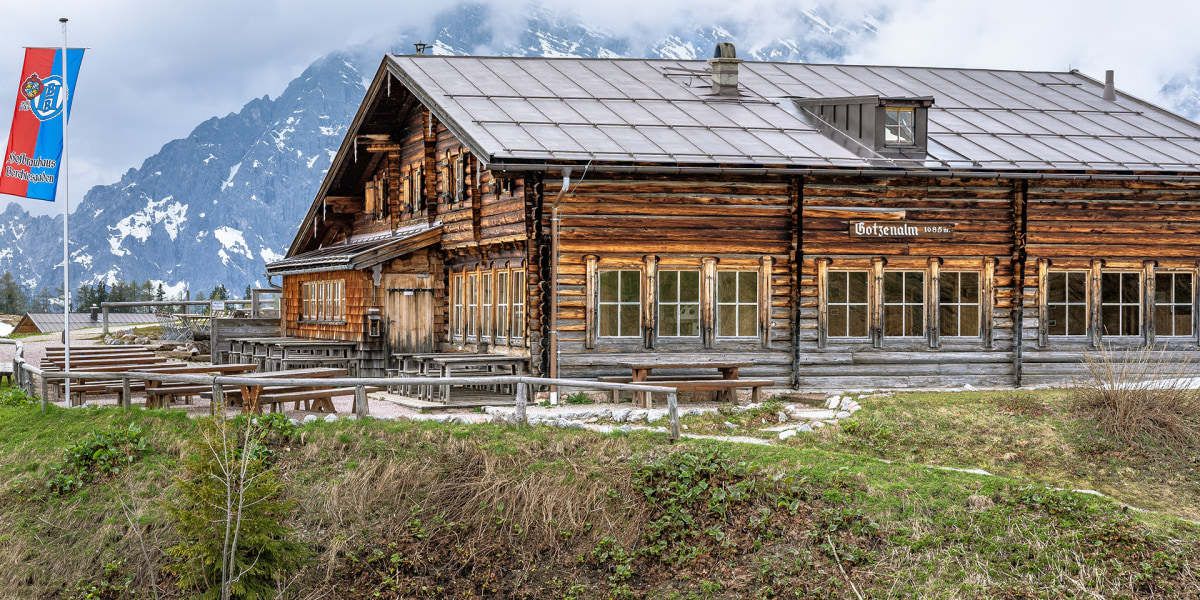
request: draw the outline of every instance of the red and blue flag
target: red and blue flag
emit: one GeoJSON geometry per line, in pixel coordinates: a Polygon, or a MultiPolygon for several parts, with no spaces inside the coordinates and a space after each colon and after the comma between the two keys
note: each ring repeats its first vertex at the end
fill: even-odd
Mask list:
{"type": "Polygon", "coordinates": [[[67,49],[68,76],[64,90],[62,49],[46,48],[27,48],[24,65],[18,90],[11,132],[0,175],[0,193],[54,202],[63,147],[63,118],[68,118],[75,89],[75,84],[84,53],[84,49],[67,49]]]}

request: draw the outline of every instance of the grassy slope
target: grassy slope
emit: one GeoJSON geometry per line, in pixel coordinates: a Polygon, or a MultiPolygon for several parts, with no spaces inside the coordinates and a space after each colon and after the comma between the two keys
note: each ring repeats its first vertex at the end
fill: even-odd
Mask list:
{"type": "MultiPolygon", "coordinates": [[[[866,401],[853,433],[831,431],[773,448],[692,441],[672,446],[660,435],[605,436],[576,431],[383,423],[320,423],[298,431],[279,449],[279,469],[299,507],[288,521],[312,550],[312,560],[291,586],[290,596],[363,597],[579,597],[728,598],[785,596],[983,598],[1094,597],[1200,598],[1200,527],[1165,516],[1127,513],[1107,499],[1049,490],[1034,483],[1102,489],[1129,502],[1193,516],[1197,503],[1196,476],[1161,471],[1187,463],[1183,457],[1127,471],[1141,459],[1116,452],[1054,409],[1054,394],[1042,397],[1052,412],[1038,417],[1015,416],[988,394],[909,395],[866,401]],[[1008,476],[992,478],[925,468],[906,461],[984,468],[1008,476]]],[[[125,561],[113,580],[149,592],[142,549],[159,568],[170,560],[162,551],[177,541],[161,507],[194,425],[177,412],[137,411],[0,408],[0,597],[62,597],[76,581],[102,579],[106,565],[125,561]],[[118,477],[98,481],[63,499],[44,490],[48,469],[67,445],[94,429],[141,424],[150,440],[150,451],[118,477]]],[[[180,595],[159,572],[160,598],[180,595]]],[[[692,431],[705,428],[705,419],[690,421],[692,431]]]]}

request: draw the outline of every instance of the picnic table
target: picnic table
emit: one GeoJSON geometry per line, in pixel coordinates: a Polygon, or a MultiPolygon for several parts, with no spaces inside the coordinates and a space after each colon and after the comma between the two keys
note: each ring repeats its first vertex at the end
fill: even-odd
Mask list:
{"type": "Polygon", "coordinates": [[[313,408],[319,412],[327,409],[331,413],[336,412],[331,397],[348,393],[346,389],[332,388],[318,393],[318,386],[271,385],[271,379],[319,379],[340,377],[348,373],[347,369],[329,368],[307,368],[253,373],[242,377],[263,380],[261,384],[240,384],[244,412],[261,414],[262,410],[261,404],[268,399],[274,410],[277,404],[288,401],[301,402],[314,401],[313,408]],[[263,396],[272,396],[269,399],[263,396]]]}
{"type": "MultiPolygon", "coordinates": [[[[417,355],[423,364],[422,375],[449,378],[454,377],[456,368],[462,376],[495,374],[499,368],[509,369],[511,375],[522,375],[529,359],[521,357],[485,354],[417,355]]],[[[451,384],[442,384],[440,393],[441,401],[448,405],[451,400],[451,384]]],[[[426,393],[432,400],[432,389],[427,389],[426,393]]]]}
{"type": "MultiPolygon", "coordinates": [[[[678,389],[707,390],[716,391],[719,399],[736,401],[736,392],[739,387],[751,387],[757,392],[758,388],[774,383],[766,380],[752,381],[738,380],[739,369],[752,366],[750,362],[679,360],[670,357],[663,356],[658,358],[619,362],[619,366],[630,369],[632,374],[629,383],[654,383],[678,389]],[[719,373],[720,379],[702,376],[698,377],[689,377],[685,375],[656,378],[652,373],[656,370],[683,370],[695,370],[714,369],[719,373]]],[[[636,397],[640,399],[640,404],[648,408],[651,406],[651,394],[647,392],[638,392],[636,397]]]]}
{"type": "Polygon", "coordinates": [[[322,340],[288,337],[270,337],[266,338],[230,338],[229,358],[236,362],[256,362],[266,371],[283,370],[305,367],[336,367],[349,369],[354,360],[350,355],[358,343],[338,340],[322,340]]]}
{"type": "Polygon", "coordinates": [[[193,339],[204,339],[211,335],[211,326],[212,316],[204,314],[182,313],[173,314],[180,322],[185,327],[192,332],[193,339]]]}
{"type": "MultiPolygon", "coordinates": [[[[151,379],[145,379],[142,385],[146,395],[146,408],[158,408],[166,405],[169,398],[177,396],[192,396],[211,390],[212,386],[204,384],[178,383],[165,382],[151,379]]],[[[160,374],[206,374],[213,373],[223,375],[232,375],[245,373],[256,369],[258,365],[250,364],[203,365],[193,365],[186,363],[179,363],[168,367],[159,367],[147,371],[160,374]]],[[[119,402],[130,400],[122,398],[124,386],[122,384],[118,392],[119,402]]]]}

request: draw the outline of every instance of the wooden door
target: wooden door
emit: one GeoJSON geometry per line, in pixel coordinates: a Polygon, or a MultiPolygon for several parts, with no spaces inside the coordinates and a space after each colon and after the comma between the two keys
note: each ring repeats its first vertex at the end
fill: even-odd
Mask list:
{"type": "Polygon", "coordinates": [[[384,274],[381,283],[382,292],[386,294],[384,317],[389,354],[401,352],[433,352],[433,342],[433,298],[432,281],[430,277],[420,278],[415,275],[395,274],[384,274]]]}

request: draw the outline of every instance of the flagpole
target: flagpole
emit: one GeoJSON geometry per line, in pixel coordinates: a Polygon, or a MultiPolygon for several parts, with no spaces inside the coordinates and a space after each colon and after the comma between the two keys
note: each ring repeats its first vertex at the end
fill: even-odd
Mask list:
{"type": "MultiPolygon", "coordinates": [[[[63,36],[62,53],[63,108],[62,115],[63,141],[63,148],[60,167],[60,181],[63,193],[63,214],[64,290],[64,346],[65,370],[70,372],[70,327],[69,323],[70,307],[69,262],[69,230],[68,226],[69,204],[67,162],[68,154],[68,120],[70,96],[67,50],[67,18],[60,18],[63,36]]],[[[65,395],[67,402],[67,406],[71,406],[71,381],[68,377],[65,381],[65,395]]]]}

